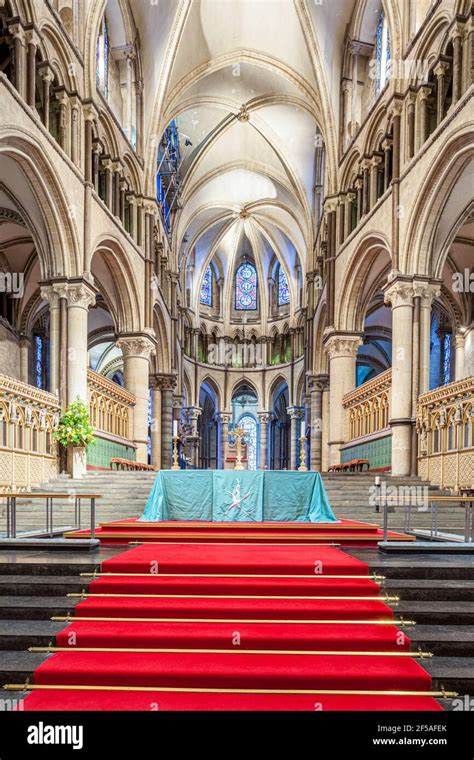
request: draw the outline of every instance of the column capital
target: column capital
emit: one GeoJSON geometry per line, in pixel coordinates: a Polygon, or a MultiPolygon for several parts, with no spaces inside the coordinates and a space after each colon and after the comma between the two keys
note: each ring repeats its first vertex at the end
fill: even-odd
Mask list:
{"type": "Polygon", "coordinates": [[[8,26],[8,31],[11,36],[15,39],[20,39],[21,42],[24,43],[26,35],[24,25],[18,20],[8,26]]]}
{"type": "Polygon", "coordinates": [[[413,306],[413,299],[415,295],[414,291],[413,282],[410,280],[400,280],[398,279],[391,282],[384,292],[384,301],[386,304],[390,303],[393,309],[403,306],[413,306]]]}
{"type": "Polygon", "coordinates": [[[424,307],[431,307],[432,302],[435,298],[440,296],[441,288],[441,283],[428,282],[415,280],[413,284],[414,296],[421,298],[421,305],[424,307]]]}
{"type": "Polygon", "coordinates": [[[357,354],[358,348],[362,345],[363,341],[360,334],[350,333],[331,333],[324,338],[324,346],[331,360],[337,358],[347,357],[348,358],[355,358],[357,354]]]}
{"type": "Polygon", "coordinates": [[[329,383],[329,375],[324,373],[313,375],[307,375],[307,384],[311,392],[314,391],[324,391],[329,383]]]}
{"type": "Polygon", "coordinates": [[[43,81],[47,81],[51,83],[54,79],[54,72],[49,62],[48,61],[44,61],[39,63],[37,67],[37,71],[39,76],[43,81]]]}
{"type": "Polygon", "coordinates": [[[41,285],[40,288],[41,297],[48,302],[50,309],[59,307],[60,294],[57,289],[54,288],[53,285],[41,285]]]}
{"type": "Polygon", "coordinates": [[[177,382],[177,377],[173,374],[158,374],[154,376],[154,387],[158,389],[167,391],[171,391],[175,389],[177,382]]]}
{"type": "Polygon", "coordinates": [[[35,27],[33,27],[26,30],[25,37],[27,44],[33,44],[36,48],[40,45],[41,41],[41,37],[38,31],[35,27]]]}
{"type": "Polygon", "coordinates": [[[271,412],[267,411],[257,412],[257,416],[259,423],[264,424],[265,424],[271,421],[272,417],[273,416],[271,412]]]}
{"type": "Polygon", "coordinates": [[[391,118],[400,117],[403,110],[403,103],[397,100],[392,102],[389,106],[388,110],[388,114],[389,118],[391,118]]]}
{"type": "Polygon", "coordinates": [[[435,75],[438,79],[445,76],[449,68],[449,62],[439,61],[434,68],[433,71],[435,75]]]}
{"type": "Polygon", "coordinates": [[[304,415],[304,411],[301,407],[297,406],[291,406],[286,409],[287,413],[290,417],[292,420],[297,419],[302,419],[304,415]]]}
{"type": "Polygon", "coordinates": [[[138,335],[128,335],[120,336],[116,343],[117,347],[121,349],[124,356],[128,358],[130,357],[143,358],[148,360],[150,356],[155,350],[155,346],[149,336],[137,334],[138,335]]]}
{"type": "Polygon", "coordinates": [[[432,92],[432,88],[427,85],[423,85],[419,87],[418,92],[418,96],[420,101],[424,101],[428,99],[430,96],[432,92]]]}
{"type": "Polygon", "coordinates": [[[83,115],[86,122],[88,121],[93,122],[98,120],[98,112],[95,106],[90,102],[84,103],[83,108],[83,115]]]}
{"type": "Polygon", "coordinates": [[[216,413],[216,420],[222,423],[223,424],[229,424],[232,420],[233,416],[231,412],[225,412],[221,411],[216,413]]]}
{"type": "Polygon", "coordinates": [[[87,311],[91,305],[95,304],[96,300],[96,294],[92,289],[90,285],[83,282],[79,282],[75,283],[67,283],[66,290],[66,296],[68,304],[68,307],[73,307],[82,308],[87,311]]]}

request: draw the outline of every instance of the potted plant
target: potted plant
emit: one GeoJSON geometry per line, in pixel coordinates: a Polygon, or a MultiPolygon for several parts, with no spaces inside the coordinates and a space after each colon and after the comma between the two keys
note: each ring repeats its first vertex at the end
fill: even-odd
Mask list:
{"type": "Polygon", "coordinates": [[[96,443],[93,434],[93,429],[90,423],[89,411],[85,403],[78,397],[75,401],[71,402],[60,418],[58,423],[58,427],[54,434],[55,439],[67,450],[67,465],[68,473],[74,478],[81,478],[86,472],[86,451],[88,446],[96,443]]]}

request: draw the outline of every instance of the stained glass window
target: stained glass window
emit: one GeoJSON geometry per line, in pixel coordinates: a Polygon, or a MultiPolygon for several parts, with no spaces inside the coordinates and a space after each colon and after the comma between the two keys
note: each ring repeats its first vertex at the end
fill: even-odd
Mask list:
{"type": "Polygon", "coordinates": [[[383,10],[380,15],[377,27],[376,42],[376,94],[378,95],[385,85],[388,78],[389,66],[391,58],[390,43],[390,37],[388,25],[386,17],[383,10]]]}
{"type": "Polygon", "coordinates": [[[443,384],[449,383],[451,379],[451,334],[447,333],[444,338],[443,355],[443,384]]]}
{"type": "Polygon", "coordinates": [[[245,434],[244,441],[247,447],[247,464],[249,470],[256,470],[257,454],[257,427],[255,419],[253,416],[246,414],[239,421],[239,426],[244,430],[245,434]]]}
{"type": "Polygon", "coordinates": [[[257,307],[257,273],[255,267],[249,263],[244,263],[239,266],[236,273],[236,283],[235,281],[236,290],[235,305],[237,310],[255,310],[257,307]]]}
{"type": "Polygon", "coordinates": [[[96,86],[104,95],[106,98],[108,95],[108,79],[109,57],[109,38],[107,22],[104,16],[101,26],[97,41],[96,50],[96,86]]]}
{"type": "Polygon", "coordinates": [[[200,303],[212,307],[212,298],[213,276],[211,265],[209,265],[204,275],[201,286],[200,297],[200,303]]]}
{"type": "Polygon", "coordinates": [[[36,334],[35,339],[35,364],[36,386],[41,389],[43,389],[43,344],[42,337],[36,334]]]}
{"type": "Polygon", "coordinates": [[[278,276],[278,305],[280,306],[285,305],[290,303],[290,296],[288,282],[286,275],[282,267],[280,265],[278,276]]]}

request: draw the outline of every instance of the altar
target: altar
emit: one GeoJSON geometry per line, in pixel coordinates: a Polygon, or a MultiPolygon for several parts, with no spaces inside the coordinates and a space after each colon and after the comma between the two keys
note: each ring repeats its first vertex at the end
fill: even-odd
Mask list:
{"type": "Polygon", "coordinates": [[[158,473],[140,521],[168,521],[261,522],[281,521],[288,522],[338,522],[332,510],[320,474],[316,472],[270,471],[184,470],[178,471],[164,470],[158,473]]]}

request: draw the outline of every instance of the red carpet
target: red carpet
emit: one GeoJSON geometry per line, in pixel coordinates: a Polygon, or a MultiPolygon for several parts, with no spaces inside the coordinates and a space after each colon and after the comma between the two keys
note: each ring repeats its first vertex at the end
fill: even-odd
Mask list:
{"type": "MultiPolygon", "coordinates": [[[[375,545],[384,537],[381,529],[375,524],[343,520],[336,523],[299,523],[271,522],[264,523],[214,522],[197,521],[189,522],[174,521],[168,522],[143,522],[136,520],[105,522],[96,531],[96,536],[105,544],[124,544],[132,542],[170,542],[217,543],[221,545],[225,543],[248,543],[317,544],[332,543],[363,546],[375,545]]],[[[76,530],[65,534],[66,539],[85,538],[90,536],[90,530],[76,530]]],[[[391,532],[387,540],[412,541],[415,537],[391,532]]]]}
{"type": "Polygon", "coordinates": [[[302,544],[194,543],[142,544],[102,563],[102,575],[90,581],[85,598],[78,601],[72,622],[56,637],[56,646],[68,650],[54,653],[34,673],[34,685],[56,688],[34,690],[23,702],[24,710],[319,710],[440,710],[439,704],[425,693],[432,691],[431,678],[418,661],[408,655],[411,641],[396,626],[391,608],[382,600],[379,585],[369,577],[367,565],[332,547],[302,544]],[[343,694],[347,691],[383,692],[378,694],[343,694]]]}

